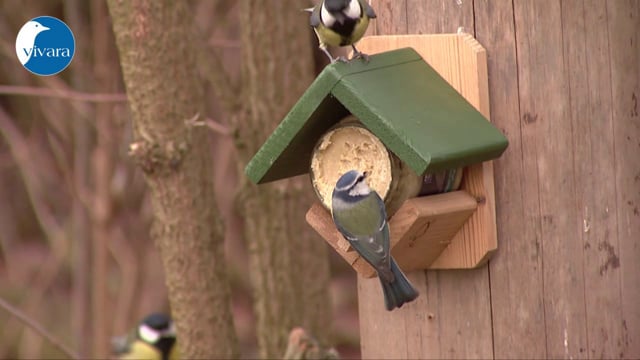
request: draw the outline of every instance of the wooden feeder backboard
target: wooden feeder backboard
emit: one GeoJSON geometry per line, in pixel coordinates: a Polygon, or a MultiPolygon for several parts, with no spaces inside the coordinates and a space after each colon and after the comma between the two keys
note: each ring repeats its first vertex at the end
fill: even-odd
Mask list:
{"type": "MultiPolygon", "coordinates": [[[[363,38],[358,44],[359,50],[368,53],[382,52],[397,48],[412,47],[471,104],[487,119],[491,119],[490,115],[487,58],[485,50],[471,34],[438,34],[436,35],[411,35],[377,36],[363,38]]],[[[497,249],[497,236],[495,208],[495,192],[492,160],[466,167],[461,189],[477,199],[478,205],[476,210],[437,259],[431,265],[428,269],[456,269],[477,267],[485,263],[497,249]]]]}

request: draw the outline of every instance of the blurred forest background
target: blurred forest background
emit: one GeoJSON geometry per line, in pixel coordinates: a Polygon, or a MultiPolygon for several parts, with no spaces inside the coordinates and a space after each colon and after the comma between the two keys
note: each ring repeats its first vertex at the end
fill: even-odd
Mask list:
{"type": "MultiPolygon", "coordinates": [[[[124,334],[147,313],[169,310],[163,262],[151,236],[153,207],[143,173],[128,152],[135,135],[107,2],[78,0],[52,1],[3,0],[0,4],[0,256],[0,298],[24,312],[83,358],[105,354],[110,336],[124,334]],[[36,76],[23,69],[15,57],[14,40],[19,29],[28,19],[44,15],[54,16],[66,22],[75,34],[76,54],[69,68],[52,77],[36,76]]],[[[299,10],[313,4],[303,1],[195,0],[187,2],[186,23],[193,23],[190,49],[197,65],[192,72],[202,83],[204,107],[198,118],[201,130],[207,133],[217,209],[212,212],[224,225],[225,274],[230,283],[233,320],[243,358],[281,353],[288,332],[277,328],[307,325],[311,333],[337,347],[343,357],[359,357],[356,287],[355,273],[312,232],[304,221],[304,213],[313,199],[306,177],[262,187],[251,186],[241,175],[245,164],[325,64],[308,23],[308,15],[299,10]],[[286,269],[308,269],[303,285],[290,283],[278,273],[265,273],[261,268],[278,268],[284,260],[286,269]],[[302,292],[322,303],[285,303],[271,309],[268,299],[296,298],[302,292]],[[263,335],[271,326],[277,329],[272,342],[263,335]],[[298,313],[318,319],[298,324],[298,313]],[[265,264],[256,252],[271,251],[265,264]],[[273,284],[283,284],[283,289],[272,290],[273,284]],[[273,241],[275,249],[264,250],[273,241]]],[[[5,310],[0,311],[0,358],[55,358],[63,354],[5,310]]],[[[164,86],[171,87],[184,79],[177,78],[164,86]]]]}

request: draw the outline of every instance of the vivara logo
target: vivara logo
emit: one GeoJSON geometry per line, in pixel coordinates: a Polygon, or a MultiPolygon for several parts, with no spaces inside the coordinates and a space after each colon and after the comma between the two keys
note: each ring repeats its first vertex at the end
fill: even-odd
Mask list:
{"type": "Polygon", "coordinates": [[[62,71],[70,64],[75,52],[75,41],[73,33],[65,23],[55,17],[47,16],[41,16],[32,19],[23,25],[18,33],[15,44],[17,56],[20,62],[26,69],[35,74],[45,76],[54,75],[62,71]]]}

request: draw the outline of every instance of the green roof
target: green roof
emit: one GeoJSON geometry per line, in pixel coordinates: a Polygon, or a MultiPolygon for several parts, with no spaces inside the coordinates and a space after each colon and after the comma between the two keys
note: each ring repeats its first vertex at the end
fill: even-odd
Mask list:
{"type": "Polygon", "coordinates": [[[290,111],[246,167],[245,172],[254,183],[263,183],[303,174],[309,171],[311,154],[318,139],[330,128],[350,113],[354,115],[396,155],[405,162],[418,174],[469,165],[499,157],[508,145],[508,141],[500,131],[496,128],[411,48],[404,48],[370,56],[369,63],[357,60],[347,63],[334,63],[325,68],[290,111]]]}

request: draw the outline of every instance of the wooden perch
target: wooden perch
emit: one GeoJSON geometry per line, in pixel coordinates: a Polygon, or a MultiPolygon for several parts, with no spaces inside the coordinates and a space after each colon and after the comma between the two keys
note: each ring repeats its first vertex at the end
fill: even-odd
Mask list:
{"type": "MultiPolygon", "coordinates": [[[[406,201],[389,222],[391,242],[391,252],[401,268],[405,271],[428,269],[449,245],[456,234],[475,211],[478,205],[476,199],[464,191],[457,191],[448,193],[410,199],[406,201]]],[[[336,229],[329,212],[316,202],[306,214],[306,221],[361,275],[368,278],[376,276],[373,268],[352,249],[349,244],[336,229]]],[[[448,260],[448,266],[462,268],[474,267],[476,263],[469,263],[467,254],[463,250],[448,260]]]]}

